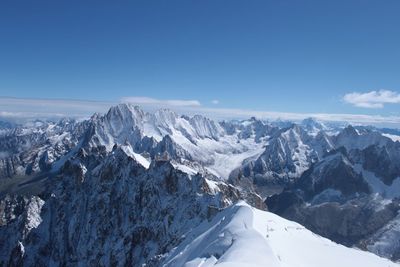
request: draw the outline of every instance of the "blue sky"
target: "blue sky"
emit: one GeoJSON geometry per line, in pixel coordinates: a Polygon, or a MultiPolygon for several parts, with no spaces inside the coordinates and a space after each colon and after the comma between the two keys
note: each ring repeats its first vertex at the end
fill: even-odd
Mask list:
{"type": "Polygon", "coordinates": [[[400,10],[400,2],[396,0],[332,1],[238,1],[234,0],[166,1],[14,1],[3,0],[0,4],[0,97],[76,99],[117,102],[128,97],[146,97],[161,102],[165,100],[192,100],[204,107],[299,113],[345,113],[390,116],[400,116],[400,10]]]}

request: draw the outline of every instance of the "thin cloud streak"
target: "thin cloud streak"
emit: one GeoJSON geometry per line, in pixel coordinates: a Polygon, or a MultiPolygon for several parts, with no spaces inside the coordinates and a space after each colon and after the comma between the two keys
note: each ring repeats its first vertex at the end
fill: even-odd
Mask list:
{"type": "Polygon", "coordinates": [[[86,117],[91,115],[96,112],[103,113],[107,111],[110,106],[116,104],[115,102],[107,102],[84,100],[58,99],[44,99],[24,98],[0,97],[0,116],[8,118],[36,118],[40,119],[47,118],[74,117],[86,117]]]}
{"type": "Polygon", "coordinates": [[[169,106],[186,106],[190,107],[192,106],[197,107],[201,106],[201,103],[197,100],[164,100],[147,97],[123,97],[122,99],[121,97],[121,102],[142,105],[157,105],[164,106],[162,105],[169,106]]]}
{"type": "Polygon", "coordinates": [[[287,113],[283,112],[263,111],[246,110],[238,109],[219,109],[203,108],[202,111],[207,114],[215,116],[222,119],[248,118],[253,116],[261,119],[274,120],[286,120],[299,121],[311,117],[321,121],[344,122],[354,123],[369,124],[395,124],[400,126],[400,116],[389,116],[373,115],[351,114],[308,113],[287,113]]]}

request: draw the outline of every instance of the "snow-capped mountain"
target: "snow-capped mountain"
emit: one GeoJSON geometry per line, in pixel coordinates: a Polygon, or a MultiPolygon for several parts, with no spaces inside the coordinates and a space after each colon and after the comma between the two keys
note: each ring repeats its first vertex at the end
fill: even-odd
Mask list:
{"type": "MultiPolygon", "coordinates": [[[[276,231],[277,240],[265,239],[264,226],[253,226],[242,236],[239,232],[248,230],[233,225],[251,225],[251,221],[239,214],[252,214],[256,221],[276,220],[278,226],[266,225],[275,229],[294,224],[269,213],[254,210],[244,204],[233,205],[241,199],[260,209],[268,209],[282,216],[301,223],[314,232],[348,246],[356,246],[394,260],[399,260],[400,247],[397,243],[400,188],[400,142],[395,142],[378,129],[360,127],[332,128],[309,118],[299,124],[278,122],[270,123],[254,118],[248,120],[217,122],[200,115],[190,117],[165,109],[150,113],[130,104],[121,104],[110,108],[106,114],[94,114],[90,119],[79,121],[65,119],[58,122],[36,121],[21,125],[7,125],[1,128],[0,141],[0,265],[19,266],[23,265],[110,266],[154,266],[179,264],[189,266],[217,262],[228,257],[240,258],[238,252],[258,254],[255,259],[264,259],[281,266],[295,266],[279,240],[288,238],[282,231],[276,231]],[[228,233],[235,233],[239,243],[249,246],[252,240],[263,240],[260,248],[249,252],[241,245],[236,248],[225,246],[230,238],[228,233]],[[209,241],[210,255],[198,249],[209,241]],[[220,237],[222,228],[228,239],[220,237]],[[252,236],[257,230],[262,236],[252,236]]],[[[378,257],[338,246],[319,237],[309,244],[323,251],[332,244],[332,253],[321,254],[328,258],[343,250],[344,255],[353,255],[358,265],[366,259],[381,261],[378,257]]],[[[310,231],[293,231],[294,239],[297,233],[307,232],[305,239],[309,241],[310,231]]],[[[304,261],[305,266],[314,266],[308,261],[304,261]]]]}
{"type": "Polygon", "coordinates": [[[280,129],[279,128],[271,125],[253,117],[248,120],[236,121],[225,121],[221,122],[222,126],[228,134],[232,135],[234,134],[238,135],[240,139],[246,139],[251,137],[255,137],[256,142],[261,142],[266,139],[280,129]]]}
{"type": "Polygon", "coordinates": [[[0,134],[0,179],[5,178],[10,178],[16,176],[31,175],[43,171],[47,171],[51,168],[51,164],[59,159],[70,151],[78,144],[82,136],[86,131],[88,127],[87,121],[81,122],[65,119],[58,122],[47,122],[37,121],[5,130],[0,134]]]}
{"type": "Polygon", "coordinates": [[[347,150],[356,149],[363,149],[371,145],[375,145],[384,146],[390,142],[390,138],[384,136],[379,132],[366,129],[357,130],[357,129],[350,125],[342,130],[335,138],[335,143],[337,147],[344,146],[347,150]]]}
{"type": "Polygon", "coordinates": [[[278,131],[268,139],[265,150],[256,160],[247,162],[243,169],[244,175],[255,178],[256,183],[260,185],[281,184],[289,183],[297,179],[305,171],[309,168],[312,163],[318,161],[326,153],[331,150],[334,146],[330,137],[322,131],[314,135],[308,134],[304,128],[297,124],[293,124],[288,128],[284,128],[278,131]]]}
{"type": "Polygon", "coordinates": [[[152,113],[144,112],[137,107],[123,104],[111,108],[105,116],[96,118],[93,122],[93,135],[89,142],[95,146],[104,146],[109,152],[115,144],[130,144],[137,151],[141,153],[149,153],[153,156],[167,151],[172,158],[181,158],[197,162],[202,164],[212,173],[218,176],[222,179],[227,179],[231,171],[240,166],[243,160],[261,153],[263,144],[255,133],[242,138],[237,134],[229,134],[222,128],[220,124],[202,116],[198,115],[192,117],[180,116],[173,112],[165,109],[152,113]]]}
{"type": "Polygon", "coordinates": [[[301,122],[300,124],[304,129],[306,131],[311,135],[316,135],[320,132],[329,130],[329,127],[313,118],[307,118],[302,121],[301,122]]]}

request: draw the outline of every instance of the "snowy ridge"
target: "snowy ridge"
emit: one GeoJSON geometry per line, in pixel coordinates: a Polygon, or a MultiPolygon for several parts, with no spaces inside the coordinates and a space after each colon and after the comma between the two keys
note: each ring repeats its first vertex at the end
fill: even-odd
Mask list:
{"type": "Polygon", "coordinates": [[[347,150],[356,149],[364,149],[369,146],[372,145],[384,146],[389,143],[391,139],[387,137],[376,131],[368,130],[370,129],[365,129],[362,131],[356,129],[352,126],[348,126],[340,132],[335,138],[335,142],[337,147],[344,146],[347,150]]]}
{"type": "Polygon", "coordinates": [[[183,243],[172,251],[165,261],[163,266],[190,267],[200,266],[205,267],[214,266],[229,267],[244,266],[297,267],[301,266],[308,267],[335,267],[339,266],[348,267],[356,266],[373,267],[394,267],[399,265],[370,253],[346,247],[314,234],[299,224],[284,219],[274,214],[253,208],[244,202],[240,202],[228,208],[219,214],[209,223],[204,223],[192,231],[183,243]]]}
{"type": "Polygon", "coordinates": [[[150,165],[150,161],[142,156],[142,155],[135,153],[130,146],[121,146],[121,148],[127,155],[131,157],[144,167],[147,169],[148,169],[150,165]]]}
{"type": "Polygon", "coordinates": [[[382,135],[389,138],[393,141],[396,142],[396,141],[400,142],[400,137],[399,135],[389,134],[383,133],[382,135]]]}

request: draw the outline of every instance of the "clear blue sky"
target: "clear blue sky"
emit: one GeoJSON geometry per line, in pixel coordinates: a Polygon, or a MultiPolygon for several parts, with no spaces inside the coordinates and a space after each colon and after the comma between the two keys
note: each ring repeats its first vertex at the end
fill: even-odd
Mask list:
{"type": "Polygon", "coordinates": [[[370,109],[355,107],[342,101],[343,95],[354,91],[361,93],[381,89],[400,92],[400,0],[328,1],[207,0],[117,1],[33,1],[1,0],[0,5],[0,96],[36,98],[64,98],[115,101],[127,96],[143,96],[161,99],[187,99],[198,100],[205,106],[293,112],[315,112],[399,115],[399,104],[389,104],[381,108],[370,109]],[[210,104],[213,99],[220,100],[218,105],[210,104]]]}

